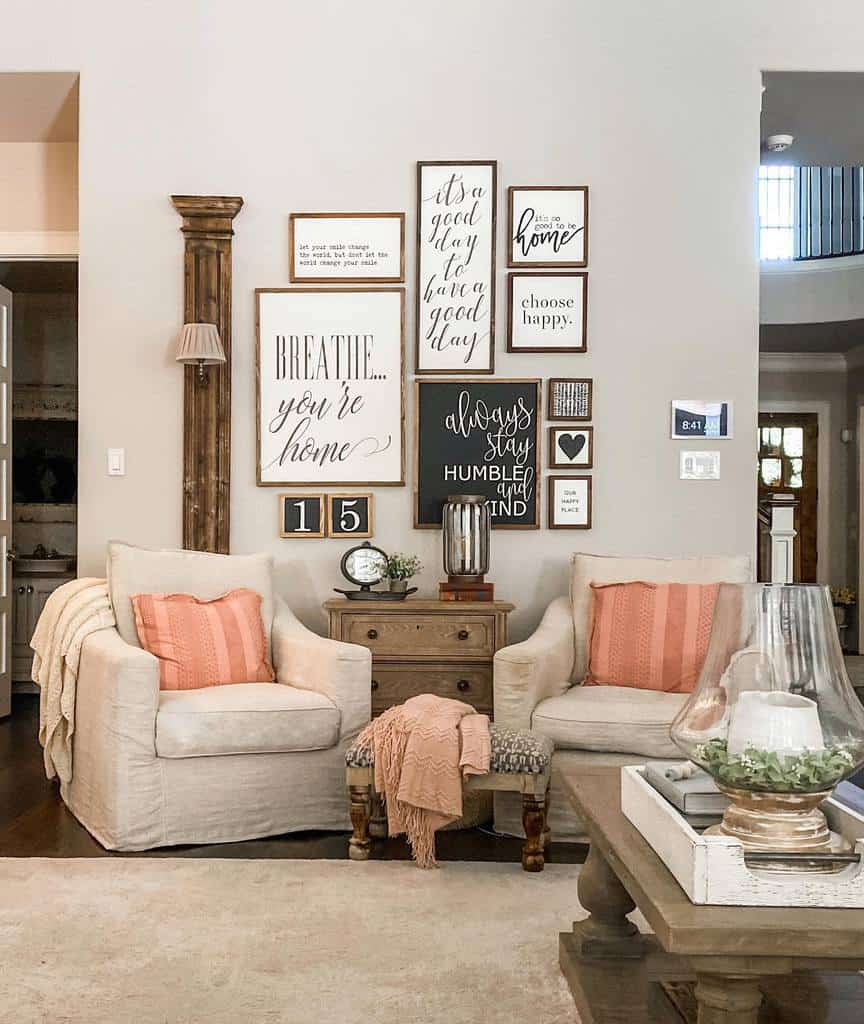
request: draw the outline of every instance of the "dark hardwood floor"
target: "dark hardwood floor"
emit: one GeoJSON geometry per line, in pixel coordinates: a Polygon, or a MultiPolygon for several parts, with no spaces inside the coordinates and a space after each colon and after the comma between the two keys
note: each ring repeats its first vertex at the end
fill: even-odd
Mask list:
{"type": "MultiPolygon", "coordinates": [[[[101,857],[112,856],[221,858],[347,859],[348,833],[307,832],[229,844],[170,847],[142,853],[125,854],[106,851],[71,815],[60,798],[57,783],[46,780],[38,737],[38,696],[20,695],[13,698],[13,713],[0,721],[0,857],[101,857]]],[[[494,835],[480,828],[438,834],[437,851],[440,861],[454,860],[520,862],[522,840],[494,835]]],[[[373,858],[390,860],[408,860],[411,854],[403,838],[374,841],[373,858]]],[[[588,848],[580,844],[553,844],[546,857],[549,863],[582,863],[588,848]]]]}

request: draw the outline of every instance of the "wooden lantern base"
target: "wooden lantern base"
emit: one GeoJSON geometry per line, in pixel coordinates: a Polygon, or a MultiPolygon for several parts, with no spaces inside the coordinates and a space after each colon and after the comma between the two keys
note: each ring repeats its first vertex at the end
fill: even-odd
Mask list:
{"type": "Polygon", "coordinates": [[[446,581],[439,583],[439,599],[443,601],[486,602],[494,601],[494,584],[480,581],[475,581],[457,577],[451,577],[446,581]]]}

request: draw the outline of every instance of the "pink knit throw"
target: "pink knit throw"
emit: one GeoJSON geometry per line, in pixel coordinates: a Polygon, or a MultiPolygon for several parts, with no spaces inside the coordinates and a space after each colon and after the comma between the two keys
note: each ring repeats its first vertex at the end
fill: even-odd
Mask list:
{"type": "Polygon", "coordinates": [[[423,694],[387,710],[365,728],[358,739],[360,748],[372,750],[374,758],[375,788],[385,799],[390,835],[405,833],[418,866],[428,869],[435,866],[435,831],[462,816],[462,776],[488,773],[491,753],[488,716],[477,714],[474,708],[459,701],[423,694]]]}

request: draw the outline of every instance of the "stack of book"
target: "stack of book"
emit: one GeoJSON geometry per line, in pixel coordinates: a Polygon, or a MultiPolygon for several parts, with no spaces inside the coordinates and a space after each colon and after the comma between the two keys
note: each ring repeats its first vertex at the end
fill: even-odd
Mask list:
{"type": "Polygon", "coordinates": [[[712,777],[702,769],[685,762],[656,762],[645,765],[645,780],[677,809],[693,829],[700,830],[719,823],[729,801],[718,789],[712,777]]]}

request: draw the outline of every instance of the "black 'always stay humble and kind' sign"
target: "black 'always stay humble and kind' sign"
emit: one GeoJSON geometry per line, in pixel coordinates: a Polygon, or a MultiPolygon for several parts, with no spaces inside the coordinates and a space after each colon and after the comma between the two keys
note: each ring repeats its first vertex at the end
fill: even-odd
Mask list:
{"type": "Polygon", "coordinates": [[[535,380],[455,381],[422,381],[416,381],[417,450],[415,460],[415,527],[441,527],[443,505],[450,494],[483,494],[490,504],[493,528],[539,528],[538,477],[540,382],[535,380]]]}

